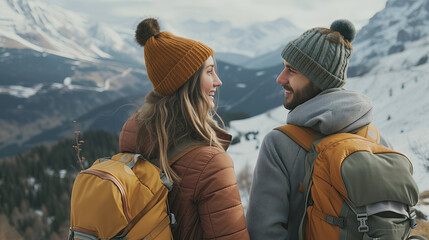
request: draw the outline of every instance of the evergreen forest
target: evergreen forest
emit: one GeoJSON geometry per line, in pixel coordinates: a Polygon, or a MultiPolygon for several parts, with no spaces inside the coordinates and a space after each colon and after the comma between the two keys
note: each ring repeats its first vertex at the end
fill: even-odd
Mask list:
{"type": "Polygon", "coordinates": [[[8,224],[18,233],[20,238],[29,239],[66,239],[68,233],[70,214],[70,197],[74,179],[81,169],[76,150],[76,145],[79,149],[79,155],[85,159],[83,163],[85,168],[91,165],[97,158],[111,156],[118,152],[118,135],[102,130],[97,131],[89,131],[51,145],[39,145],[26,152],[13,157],[0,159],[0,217],[0,224],[8,224]]]}

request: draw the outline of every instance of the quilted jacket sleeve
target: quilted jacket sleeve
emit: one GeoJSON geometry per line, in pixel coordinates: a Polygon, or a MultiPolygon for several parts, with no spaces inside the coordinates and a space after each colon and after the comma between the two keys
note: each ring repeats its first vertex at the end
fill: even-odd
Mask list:
{"type": "Polygon", "coordinates": [[[200,175],[198,183],[195,190],[195,194],[194,198],[197,203],[201,224],[204,234],[204,239],[219,239],[226,240],[249,239],[243,210],[237,184],[232,160],[226,152],[221,152],[214,155],[207,163],[200,175]]]}

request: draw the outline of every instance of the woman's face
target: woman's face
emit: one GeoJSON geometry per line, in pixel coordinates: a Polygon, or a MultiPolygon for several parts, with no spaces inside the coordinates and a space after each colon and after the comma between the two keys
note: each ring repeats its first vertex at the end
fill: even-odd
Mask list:
{"type": "Polygon", "coordinates": [[[220,80],[215,71],[215,64],[214,60],[212,56],[210,56],[207,60],[204,65],[203,71],[202,71],[200,80],[203,93],[207,98],[211,108],[214,108],[214,97],[216,90],[216,88],[221,86],[222,84],[221,80],[220,80]]]}

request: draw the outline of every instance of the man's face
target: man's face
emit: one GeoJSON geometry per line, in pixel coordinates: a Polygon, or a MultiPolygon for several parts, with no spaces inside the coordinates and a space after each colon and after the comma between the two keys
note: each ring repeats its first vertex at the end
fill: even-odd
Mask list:
{"type": "Polygon", "coordinates": [[[295,108],[299,105],[303,103],[317,95],[320,91],[311,81],[300,72],[283,59],[283,62],[285,67],[284,69],[277,78],[276,82],[282,85],[282,86],[285,91],[284,107],[289,110],[293,110],[295,108]]]}

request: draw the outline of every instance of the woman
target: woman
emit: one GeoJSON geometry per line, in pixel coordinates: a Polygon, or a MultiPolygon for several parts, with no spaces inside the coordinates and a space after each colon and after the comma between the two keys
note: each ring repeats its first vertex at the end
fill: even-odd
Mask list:
{"type": "Polygon", "coordinates": [[[144,105],[125,124],[120,137],[120,147],[122,152],[131,152],[136,151],[141,154],[147,159],[156,159],[153,163],[159,166],[165,173],[168,179],[174,182],[173,190],[169,194],[169,200],[171,211],[175,214],[178,225],[172,229],[174,239],[249,239],[246,227],[245,220],[234,172],[232,158],[225,152],[231,138],[217,123],[212,117],[214,110],[214,96],[216,91],[222,84],[215,71],[216,67],[212,49],[200,42],[176,36],[168,32],[160,32],[157,20],[150,18],[142,21],[138,26],[136,32],[136,40],[144,48],[145,62],[148,76],[155,89],[146,96],[144,105]],[[190,146],[197,147],[181,156],[171,167],[168,159],[190,146]]]}

